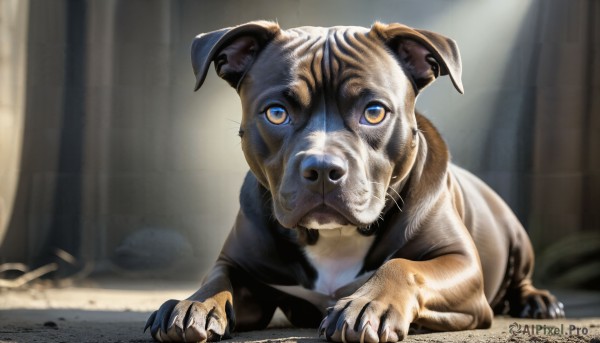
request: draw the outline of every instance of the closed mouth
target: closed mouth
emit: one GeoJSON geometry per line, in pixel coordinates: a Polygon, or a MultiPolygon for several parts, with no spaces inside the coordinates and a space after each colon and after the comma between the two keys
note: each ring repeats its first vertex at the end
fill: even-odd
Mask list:
{"type": "Polygon", "coordinates": [[[300,220],[298,224],[303,227],[313,229],[331,229],[349,225],[351,224],[349,220],[339,212],[332,208],[324,204],[323,204],[316,207],[305,214],[300,220]]]}

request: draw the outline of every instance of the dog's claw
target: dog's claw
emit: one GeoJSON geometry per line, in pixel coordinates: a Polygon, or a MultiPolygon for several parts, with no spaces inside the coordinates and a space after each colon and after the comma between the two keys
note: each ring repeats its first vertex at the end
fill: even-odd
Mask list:
{"type": "Polygon", "coordinates": [[[319,338],[323,335],[325,330],[325,326],[324,325],[328,317],[326,315],[321,322],[318,329],[319,338]]]}
{"type": "Polygon", "coordinates": [[[360,341],[360,343],[364,343],[366,341],[364,340],[367,329],[370,325],[367,321],[368,325],[365,325],[361,332],[360,341]]]}
{"type": "Polygon", "coordinates": [[[168,330],[169,317],[165,316],[164,318],[163,316],[163,320],[160,326],[160,331],[166,335],[166,334],[168,330]]]}
{"type": "Polygon", "coordinates": [[[365,322],[363,321],[357,330],[361,332],[360,339],[360,343],[363,343],[367,330],[371,325],[370,321],[368,320],[365,322]]]}
{"type": "Polygon", "coordinates": [[[159,341],[159,342],[163,342],[168,341],[166,338],[166,333],[163,333],[161,329],[159,329],[155,337],[153,337],[159,341]],[[165,338],[164,340],[163,338],[163,334],[165,338]]]}
{"type": "Polygon", "coordinates": [[[347,322],[344,321],[344,323],[341,330],[341,339],[343,343],[346,343],[346,331],[348,326],[347,322]]]}
{"type": "Polygon", "coordinates": [[[167,329],[168,330],[172,328],[178,318],[178,315],[174,314],[176,313],[173,313],[170,318],[168,322],[167,329]]]}
{"type": "Polygon", "coordinates": [[[182,322],[182,330],[185,332],[188,328],[194,324],[194,320],[192,315],[191,314],[194,307],[194,306],[195,305],[191,304],[186,311],[186,313],[182,322]]]}
{"type": "Polygon", "coordinates": [[[380,341],[383,342],[388,342],[389,334],[389,328],[387,325],[382,332],[380,341]]]}
{"type": "Polygon", "coordinates": [[[557,302],[552,304],[552,311],[554,315],[553,318],[563,318],[564,316],[564,312],[563,308],[564,308],[563,304],[561,302],[557,301],[557,302]]]}
{"type": "Polygon", "coordinates": [[[209,331],[216,335],[220,337],[224,334],[224,329],[220,324],[216,318],[212,317],[209,320],[209,322],[206,327],[206,331],[208,332],[209,331]]]}
{"type": "Polygon", "coordinates": [[[148,328],[152,326],[152,324],[154,321],[157,315],[157,311],[154,311],[150,316],[147,321],[144,328],[144,334],[148,328]]]}
{"type": "Polygon", "coordinates": [[[561,318],[565,318],[564,304],[561,302],[559,301],[557,302],[560,313],[559,312],[559,317],[561,318]]]}
{"type": "Polygon", "coordinates": [[[358,331],[364,332],[364,331],[367,327],[371,325],[370,320],[365,321],[367,322],[362,321],[361,325],[359,326],[358,331]]]}

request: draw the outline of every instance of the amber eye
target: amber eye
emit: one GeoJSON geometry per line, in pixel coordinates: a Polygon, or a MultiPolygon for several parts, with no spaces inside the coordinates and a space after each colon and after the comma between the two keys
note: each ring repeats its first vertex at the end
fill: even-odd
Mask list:
{"type": "Polygon", "coordinates": [[[281,106],[279,106],[275,105],[268,108],[265,112],[266,117],[268,121],[272,123],[272,124],[279,125],[283,124],[287,122],[289,117],[287,111],[281,106]]]}
{"type": "Polygon", "coordinates": [[[383,105],[379,104],[369,104],[366,108],[361,119],[361,124],[366,124],[375,125],[381,123],[385,119],[387,110],[383,105]]]}

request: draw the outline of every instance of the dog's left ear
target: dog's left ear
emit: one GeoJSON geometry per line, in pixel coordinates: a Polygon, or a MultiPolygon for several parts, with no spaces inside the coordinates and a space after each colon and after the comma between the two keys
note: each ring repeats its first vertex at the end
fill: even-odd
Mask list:
{"type": "Polygon", "coordinates": [[[437,33],[424,30],[417,30],[401,24],[389,24],[375,23],[370,30],[384,40],[390,48],[398,57],[410,75],[418,92],[423,89],[441,75],[449,75],[458,92],[464,93],[461,77],[462,73],[462,65],[459,50],[455,41],[437,33]]]}
{"type": "Polygon", "coordinates": [[[237,89],[240,81],[255,60],[259,52],[276,34],[280,32],[280,28],[277,23],[266,21],[256,21],[236,26],[198,35],[193,41],[191,50],[192,64],[196,78],[195,90],[199,89],[204,81],[210,64],[214,61],[216,73],[233,87],[237,89]]]}

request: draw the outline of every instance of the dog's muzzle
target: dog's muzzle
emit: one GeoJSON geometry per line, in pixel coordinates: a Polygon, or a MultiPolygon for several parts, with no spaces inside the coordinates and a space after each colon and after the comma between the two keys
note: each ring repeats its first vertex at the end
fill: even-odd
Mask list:
{"type": "Polygon", "coordinates": [[[354,186],[350,180],[351,176],[348,161],[342,157],[331,153],[311,153],[299,156],[300,160],[296,162],[294,176],[286,180],[289,184],[286,191],[280,192],[280,202],[286,211],[286,216],[291,226],[300,226],[313,229],[327,229],[350,225],[354,225],[356,208],[351,200],[354,186]]]}

